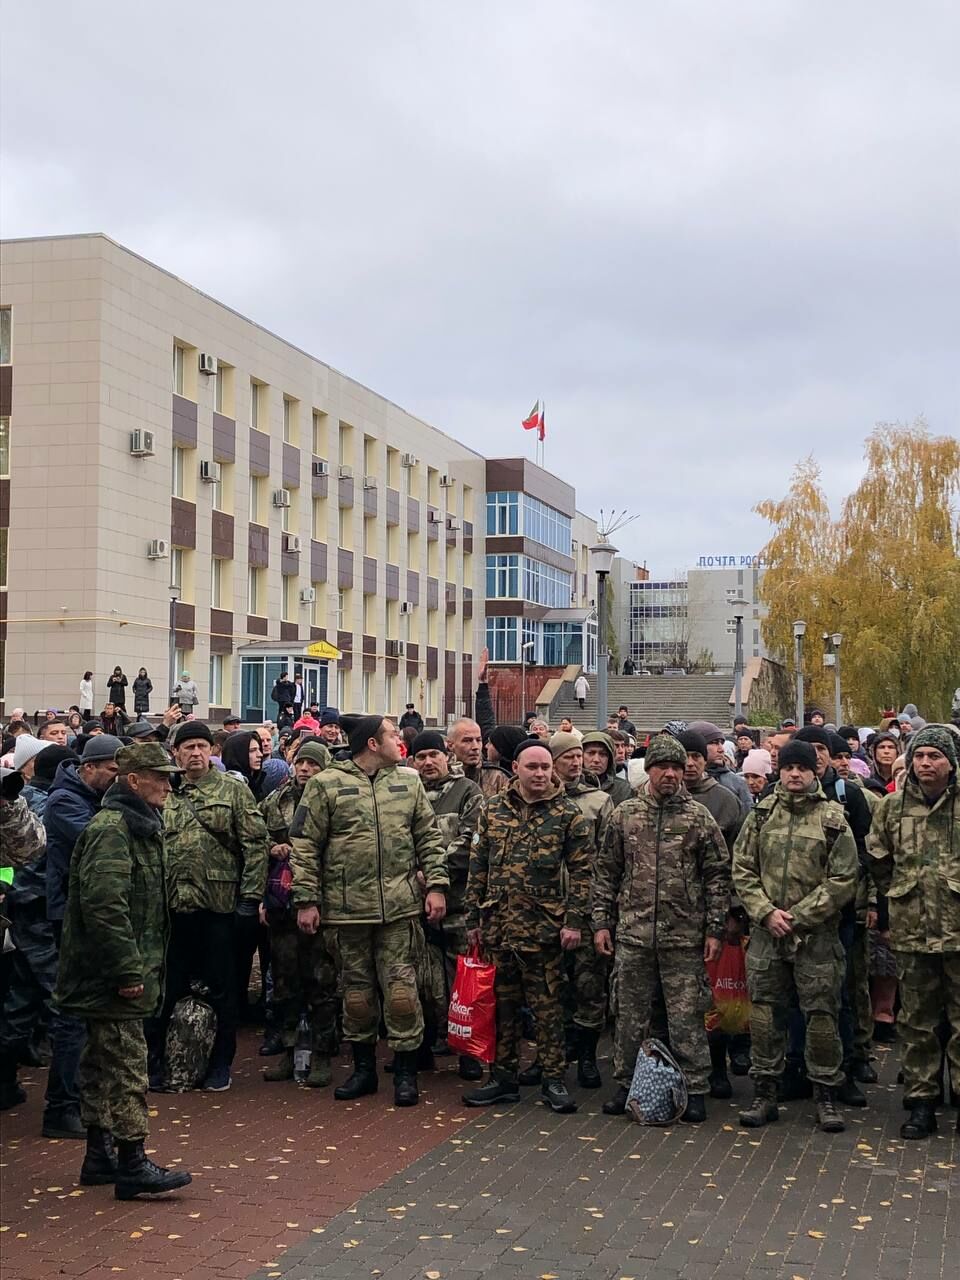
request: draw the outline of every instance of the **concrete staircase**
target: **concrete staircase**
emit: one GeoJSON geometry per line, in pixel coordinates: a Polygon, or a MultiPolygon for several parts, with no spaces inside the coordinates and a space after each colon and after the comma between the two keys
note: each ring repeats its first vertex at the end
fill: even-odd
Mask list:
{"type": "MultiPolygon", "coordinates": [[[[641,733],[657,732],[669,720],[708,720],[726,729],[732,726],[733,708],[731,697],[733,684],[731,675],[643,676],[617,676],[608,678],[608,709],[614,713],[622,702],[629,707],[629,717],[641,733]]],[[[596,727],[596,703],[597,681],[595,675],[587,677],[592,689],[582,712],[573,694],[573,683],[565,683],[560,696],[551,712],[551,726],[556,725],[562,716],[568,715],[582,732],[596,727]]]]}

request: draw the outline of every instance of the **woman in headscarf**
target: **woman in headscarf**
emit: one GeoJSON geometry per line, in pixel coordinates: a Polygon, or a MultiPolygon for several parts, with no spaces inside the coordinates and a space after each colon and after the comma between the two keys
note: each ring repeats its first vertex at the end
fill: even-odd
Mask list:
{"type": "Polygon", "coordinates": [[[221,760],[226,771],[246,781],[258,803],[263,799],[267,792],[262,766],[263,752],[259,735],[253,731],[240,731],[229,735],[223,745],[221,751],[221,760]]]}

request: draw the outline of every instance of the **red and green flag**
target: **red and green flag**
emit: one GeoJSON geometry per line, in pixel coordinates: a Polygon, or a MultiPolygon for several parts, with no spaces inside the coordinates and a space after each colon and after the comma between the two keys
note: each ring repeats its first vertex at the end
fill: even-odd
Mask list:
{"type": "Polygon", "coordinates": [[[538,439],[542,442],[545,438],[545,407],[539,398],[535,403],[529,415],[522,422],[522,427],[527,430],[537,430],[538,434],[538,439]]]}

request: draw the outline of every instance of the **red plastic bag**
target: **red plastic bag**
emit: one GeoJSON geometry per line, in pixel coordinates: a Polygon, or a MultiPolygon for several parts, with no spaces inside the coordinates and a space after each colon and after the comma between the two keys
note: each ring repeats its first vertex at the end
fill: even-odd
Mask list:
{"type": "Polygon", "coordinates": [[[474,948],[466,955],[458,956],[455,980],[448,1011],[448,1043],[454,1052],[474,1056],[487,1064],[495,1058],[496,1032],[495,966],[480,959],[479,949],[474,948]]]}
{"type": "Polygon", "coordinates": [[[706,1031],[719,1031],[731,1035],[745,1033],[749,1028],[750,1004],[747,989],[745,954],[741,943],[724,942],[720,955],[716,961],[708,962],[706,966],[713,993],[713,1006],[706,1016],[706,1031]]]}

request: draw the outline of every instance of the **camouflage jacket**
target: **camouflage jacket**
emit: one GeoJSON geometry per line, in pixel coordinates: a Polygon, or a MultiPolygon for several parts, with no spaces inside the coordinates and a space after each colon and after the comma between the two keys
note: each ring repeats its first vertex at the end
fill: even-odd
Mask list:
{"type": "Polygon", "coordinates": [[[692,797],[706,808],[711,814],[723,833],[728,849],[731,853],[743,821],[740,805],[736,796],[714,778],[705,775],[694,785],[685,784],[692,797]]]}
{"type": "Polygon", "coordinates": [[[463,915],[472,840],[478,827],[483,798],[480,788],[465,776],[458,776],[452,772],[449,776],[434,786],[424,788],[435,813],[446,854],[450,885],[447,895],[447,916],[463,915]]]}
{"type": "Polygon", "coordinates": [[[184,781],[178,791],[169,797],[163,811],[166,872],[171,911],[186,912],[204,909],[222,914],[234,912],[239,900],[259,902],[266,882],[268,837],[265,823],[247,784],[211,768],[197,783],[184,781]]]}
{"type": "Polygon", "coordinates": [[[283,784],[277,790],[270,793],[259,805],[268,833],[270,846],[289,843],[289,830],[297,807],[302,797],[304,788],[291,777],[289,781],[283,784]]]}
{"type": "Polygon", "coordinates": [[[730,901],[729,858],[723,836],[710,814],[683,789],[660,804],[651,794],[648,782],[636,796],[618,807],[611,818],[597,862],[593,885],[592,920],[594,930],[617,928],[617,940],[641,947],[702,947],[705,934],[721,938],[730,901]]]}
{"type": "Polygon", "coordinates": [[[522,797],[517,780],[512,781],[501,794],[485,803],[471,852],[466,901],[468,928],[481,928],[484,946],[492,949],[537,950],[544,945],[558,945],[560,928],[587,930],[589,887],[594,832],[577,804],[558,785],[542,799],[528,803],[522,797]]]}
{"type": "Polygon", "coordinates": [[[485,800],[499,794],[510,783],[511,775],[498,765],[484,760],[483,764],[463,770],[464,776],[477,785],[480,789],[485,800]]]}
{"type": "MultiPolygon", "coordinates": [[[[45,865],[46,835],[43,823],[20,796],[10,801],[5,801],[0,809],[0,866],[17,869],[9,887],[0,884],[0,893],[12,912],[12,904],[40,899],[45,896],[45,865]]],[[[0,942],[6,918],[0,914],[0,942]]]]}
{"type": "MultiPolygon", "coordinates": [[[[597,776],[597,782],[603,792],[610,796],[614,806],[618,806],[626,800],[633,797],[633,788],[627,779],[617,775],[615,767],[615,750],[613,740],[605,732],[597,730],[583,734],[581,746],[585,749],[590,745],[601,745],[608,755],[608,768],[602,776],[597,776]]],[[[597,775],[586,775],[591,778],[597,775]]]]}
{"type": "Polygon", "coordinates": [[[60,1009],[72,1016],[113,1020],[142,1019],[158,1012],[161,1000],[163,967],[168,934],[168,922],[164,877],[161,815],[119,782],[108,791],[101,809],[80,836],[72,857],[55,1000],[60,1009]],[[120,997],[117,988],[143,983],[143,995],[132,999],[120,997]]]}
{"type": "Polygon", "coordinates": [[[608,824],[615,808],[615,803],[611,797],[601,789],[594,775],[590,774],[583,774],[578,782],[564,786],[565,794],[577,804],[581,812],[591,825],[593,860],[602,846],[608,824]]]}
{"type": "Polygon", "coordinates": [[[909,776],[902,790],[883,797],[875,811],[868,846],[874,879],[888,899],[892,945],[896,951],[918,951],[940,953],[960,951],[960,786],[955,779],[932,805],[928,804],[918,784],[909,776]]]}
{"type": "Polygon", "coordinates": [[[790,794],[779,781],[771,794],[761,799],[742,827],[733,852],[733,885],[751,920],[759,925],[775,907],[793,913],[795,929],[805,933],[836,920],[845,904],[854,898],[857,880],[857,847],[840,805],[827,799],[821,788],[799,795],[790,794]]]}
{"type": "Polygon", "coordinates": [[[418,775],[408,768],[386,767],[370,777],[351,760],[338,761],[309,780],[291,826],[292,903],[298,907],[318,905],[325,924],[368,924],[385,923],[420,915],[424,901],[416,873],[422,870],[427,890],[447,891],[449,884],[446,857],[437,822],[418,775]]]}

